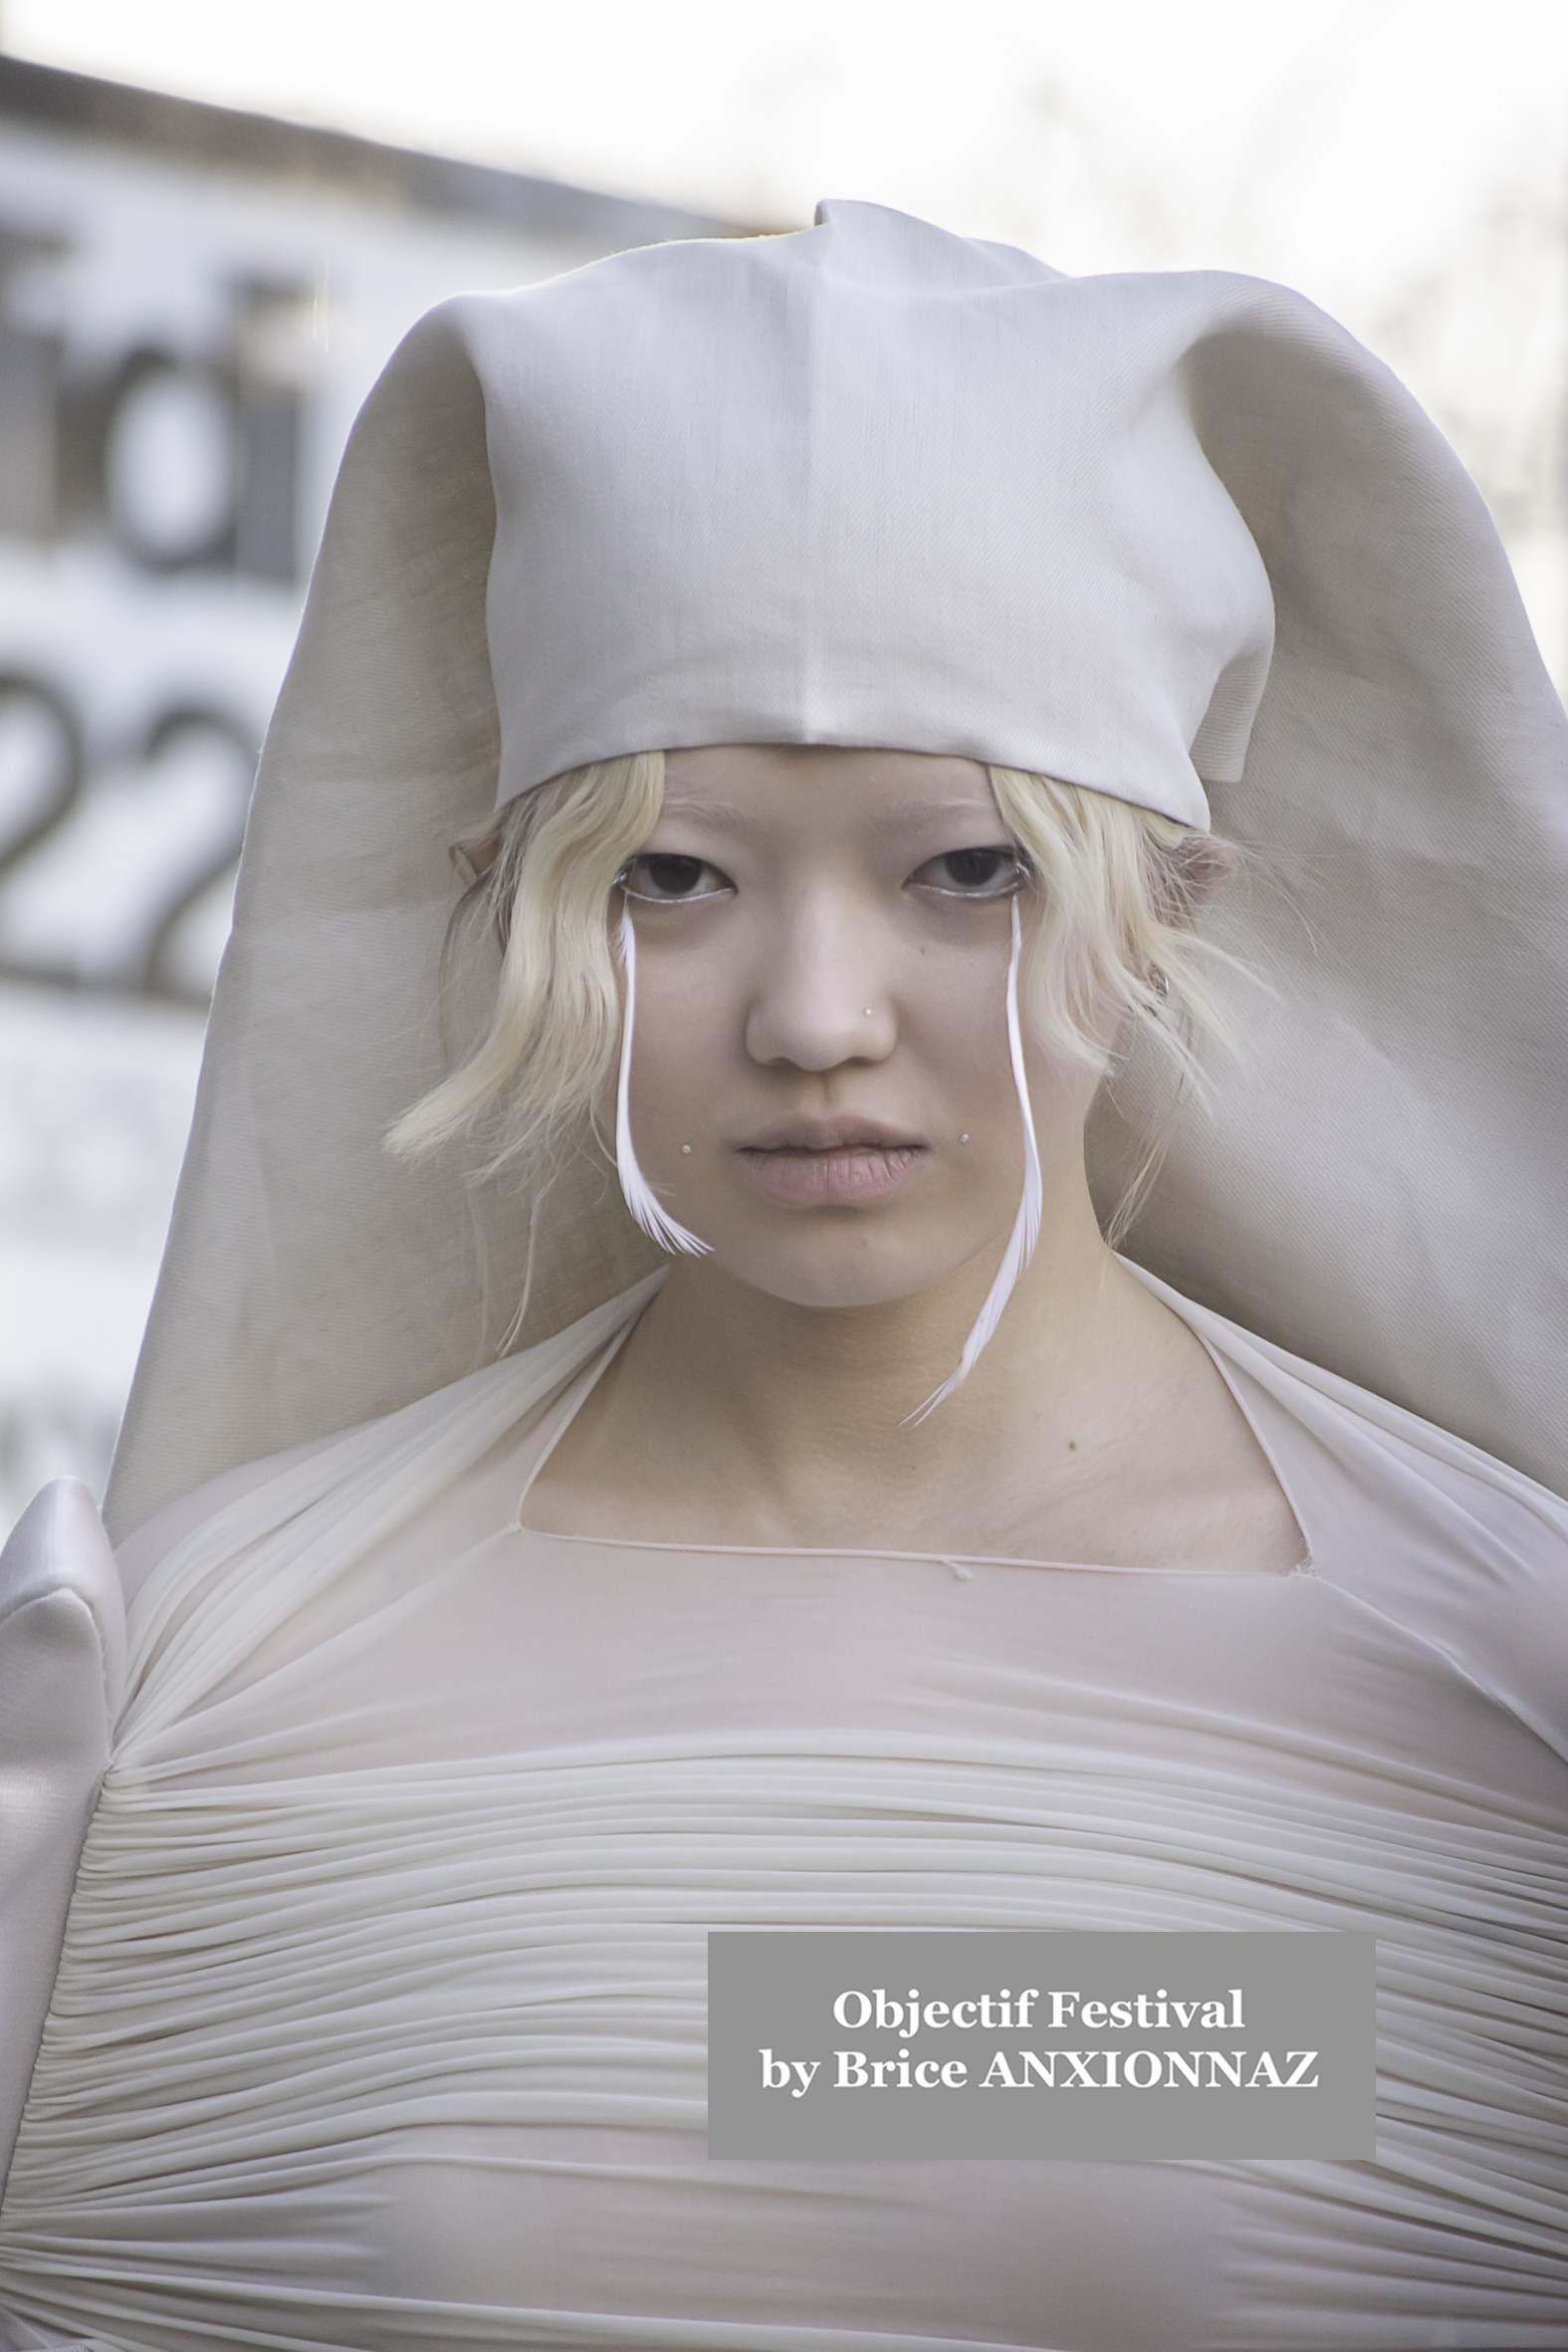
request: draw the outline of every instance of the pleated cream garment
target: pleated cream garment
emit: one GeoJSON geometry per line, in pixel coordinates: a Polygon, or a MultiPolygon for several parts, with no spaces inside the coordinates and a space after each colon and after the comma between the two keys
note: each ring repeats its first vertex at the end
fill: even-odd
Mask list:
{"type": "Polygon", "coordinates": [[[899,1554],[697,1550],[526,1532],[518,1496],[647,1292],[380,1422],[209,1489],[140,1589],[131,1611],[131,1694],[87,1847],[0,2227],[0,2295],[15,2346],[319,2348],[656,2347],[689,2352],[947,2352],[1006,2343],[1073,2352],[1367,2352],[1568,2345],[1568,2077],[1563,2040],[1568,1914],[1568,1511],[1512,1470],[1172,1298],[1217,1358],[1292,1500],[1312,1554],[1293,1574],[1134,1571],[899,1554]],[[1223,1929],[1375,1928],[1380,1938],[1380,2157],[1376,2164],[708,2163],[703,2143],[704,1929],[726,1924],[1223,1929]]]}

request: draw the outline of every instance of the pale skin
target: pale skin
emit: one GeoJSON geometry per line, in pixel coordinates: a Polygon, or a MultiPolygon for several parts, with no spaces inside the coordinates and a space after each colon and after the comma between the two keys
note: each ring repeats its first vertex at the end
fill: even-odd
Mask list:
{"type": "Polygon", "coordinates": [[[982,766],[923,754],[789,747],[713,747],[669,754],[664,815],[626,879],[639,956],[631,1125],[643,1171],[669,1212],[712,1246],[710,1256],[675,1259],[666,1284],[546,1463],[528,1498],[527,1523],[543,1530],[683,1543],[901,1550],[1170,1569],[1286,1571],[1306,1549],[1290,1508],[1249,1425],[1200,1340],[1105,1248],[1085,1180],[1084,1125],[1096,1078],[1025,1046],[1045,1203],[1037,1251],[966,1385],[918,1427],[908,1418],[953,1369],[1003,1255],[1019,1200],[1023,1146],[1006,1043],[1005,992],[1014,889],[1027,942],[1043,908],[1013,857],[982,766]]]}

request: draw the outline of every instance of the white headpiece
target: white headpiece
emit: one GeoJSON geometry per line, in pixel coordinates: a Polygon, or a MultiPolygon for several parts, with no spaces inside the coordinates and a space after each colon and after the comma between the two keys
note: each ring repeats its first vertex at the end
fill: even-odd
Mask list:
{"type": "Polygon", "coordinates": [[[461,305],[459,329],[483,386],[497,517],[487,614],[502,732],[502,801],[578,764],[630,750],[735,742],[841,745],[958,754],[1054,776],[1206,825],[1203,781],[1236,780],[1273,646],[1272,597],[1255,546],[1194,430],[1186,353],[1253,296],[1244,282],[1212,278],[1066,279],[1026,256],[861,204],[828,205],[808,235],[675,245],[625,255],[514,297],[461,305]]]}
{"type": "MultiPolygon", "coordinates": [[[[1298,296],[1222,273],[1062,280],[1029,258],[861,205],[836,205],[796,237],[651,248],[512,296],[459,298],[423,320],[393,357],[351,436],[296,653],[267,742],[176,1218],[109,1500],[117,1529],[229,1465],[396,1406],[486,1360],[522,1294],[529,1204],[383,1155],[385,1126],[441,1073],[435,968],[454,889],[445,842],[504,799],[589,757],[718,741],[818,741],[944,752],[1044,771],[1203,823],[1205,782],[1224,831],[1259,846],[1276,880],[1224,893],[1222,936],[1274,986],[1234,997],[1247,1067],[1217,1074],[1214,1112],[1186,1109],[1135,1254],[1187,1293],[1561,1486],[1568,1483],[1560,1383],[1568,1277],[1560,1053],[1568,1024],[1568,733],[1483,503],[1444,441],[1384,366],[1298,296]]],[[[651,1254],[604,1177],[586,1166],[544,1204],[527,1339],[559,1327],[647,1269],[651,1254]]],[[[1137,1054],[1090,1127],[1094,1175],[1108,1186],[1164,1105],[1137,1054]]]]}

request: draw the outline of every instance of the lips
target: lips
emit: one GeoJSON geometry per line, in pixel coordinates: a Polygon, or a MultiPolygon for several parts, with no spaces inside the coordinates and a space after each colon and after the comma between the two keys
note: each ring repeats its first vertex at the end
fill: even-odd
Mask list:
{"type": "Polygon", "coordinates": [[[930,1153],[924,1141],[873,1121],[847,1118],[815,1120],[794,1118],[779,1122],[737,1148],[737,1158],[760,1189],[781,1204],[809,1208],[850,1208],[880,1204],[920,1173],[930,1153]]]}

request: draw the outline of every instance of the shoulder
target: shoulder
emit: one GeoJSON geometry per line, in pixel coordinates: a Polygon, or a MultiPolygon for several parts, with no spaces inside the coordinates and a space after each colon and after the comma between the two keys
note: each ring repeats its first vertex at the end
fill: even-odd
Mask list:
{"type": "Polygon", "coordinates": [[[1456,1668],[1568,1755],[1568,1502],[1507,1464],[1385,1399],[1154,1285],[1210,1349],[1263,1447],[1306,1532],[1316,1573],[1442,1651],[1456,1668]]]}
{"type": "Polygon", "coordinates": [[[126,1604],[131,1602],[162,1559],[213,1515],[242,1500],[295,1467],[307,1463],[339,1442],[336,1432],[281,1453],[238,1466],[209,1481],[158,1511],[115,1547],[115,1557],[126,1604]]]}
{"type": "Polygon", "coordinates": [[[160,1510],[119,1543],[115,1555],[127,1603],[138,1597],[156,1571],[187,1555],[221,1562],[283,1528],[296,1528],[302,1539],[323,1512],[334,1515],[350,1495],[383,1508],[389,1527],[411,1515],[503,1439],[516,1438],[595,1354],[630,1326],[656,1286],[657,1279],[610,1299],[561,1331],[512,1356],[494,1362],[386,1416],[309,1438],[291,1449],[230,1468],[160,1510]]]}

